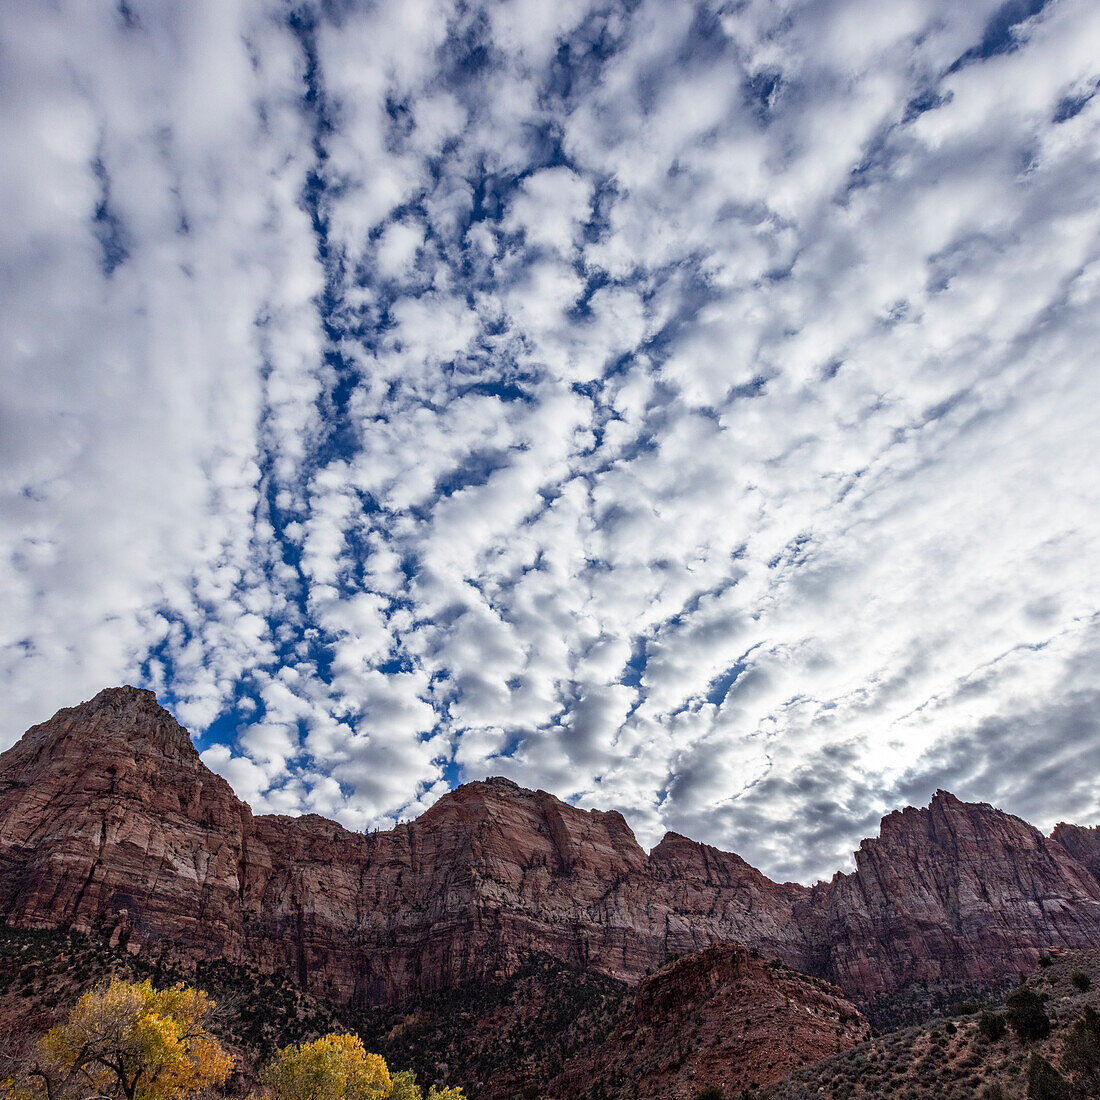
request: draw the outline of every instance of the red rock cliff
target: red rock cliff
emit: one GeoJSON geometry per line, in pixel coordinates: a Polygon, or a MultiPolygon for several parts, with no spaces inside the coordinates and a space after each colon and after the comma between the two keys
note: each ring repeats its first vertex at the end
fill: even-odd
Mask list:
{"type": "Polygon", "coordinates": [[[1100,890],[1096,881],[1062,846],[1022,820],[983,804],[967,804],[940,790],[927,808],[895,811],[883,819],[879,838],[863,841],[856,855],[856,870],[816,889],[813,901],[821,953],[814,965],[847,990],[857,990],[866,1001],[911,981],[999,980],[1033,968],[1048,946],[1085,947],[1094,945],[1100,932],[1100,890]]]}
{"type": "Polygon", "coordinates": [[[1089,828],[1071,824],[1059,823],[1052,832],[1052,839],[1059,843],[1078,863],[1087,868],[1094,878],[1100,883],[1100,827],[1089,828]]]}
{"type": "Polygon", "coordinates": [[[168,941],[178,949],[288,970],[315,993],[361,1003],[381,1002],[508,972],[532,949],[633,982],[673,955],[729,940],[743,941],[793,966],[835,979],[855,998],[870,999],[912,980],[983,978],[1016,973],[1050,945],[1100,946],[1100,884],[1061,846],[1020,821],[986,806],[968,806],[941,792],[930,808],[889,815],[878,840],[863,842],[854,872],[812,889],[772,882],[736,856],[670,833],[647,857],[620,814],[581,810],[501,779],[461,786],[416,820],[372,837],[355,834],[319,817],[256,816],[199,760],[188,735],[147,692],[119,687],[33,728],[0,758],[0,920],[25,926],[98,928],[132,945],[168,941]]]}

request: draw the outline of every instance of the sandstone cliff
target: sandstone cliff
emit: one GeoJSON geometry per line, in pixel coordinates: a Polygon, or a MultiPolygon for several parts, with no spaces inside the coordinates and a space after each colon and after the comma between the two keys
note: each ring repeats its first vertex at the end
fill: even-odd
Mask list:
{"type": "Polygon", "coordinates": [[[1052,838],[1062,846],[1078,863],[1087,868],[1094,878],[1100,883],[1100,827],[1089,828],[1060,822],[1052,832],[1052,838]]]}
{"type": "Polygon", "coordinates": [[[984,804],[964,804],[947,792],[938,791],[928,808],[897,810],[883,819],[878,839],[864,840],[856,854],[856,871],[815,890],[814,908],[821,925],[816,935],[822,951],[813,968],[868,1001],[905,983],[963,980],[994,981],[1032,969],[1047,946],[1082,948],[1096,945],[1100,924],[1100,885],[1062,846],[1023,821],[984,804]]]}
{"type": "Polygon", "coordinates": [[[939,792],[929,808],[890,814],[879,838],[862,844],[855,872],[814,888],[772,882],[736,856],[670,833],[648,856],[619,814],[583,811],[501,779],[467,785],[443,797],[423,816],[386,833],[360,836],[318,817],[255,816],[198,758],[187,733],[145,691],[119,687],[33,728],[0,758],[0,920],[25,927],[98,928],[121,944],[171,943],[179,950],[290,971],[305,988],[346,1002],[376,1004],[509,973],[533,950],[634,983],[671,956],[736,939],[764,955],[837,982],[850,996],[865,1002],[913,981],[986,979],[1028,969],[1047,946],[1100,947],[1100,883],[1061,845],[1007,814],[939,792]]]}

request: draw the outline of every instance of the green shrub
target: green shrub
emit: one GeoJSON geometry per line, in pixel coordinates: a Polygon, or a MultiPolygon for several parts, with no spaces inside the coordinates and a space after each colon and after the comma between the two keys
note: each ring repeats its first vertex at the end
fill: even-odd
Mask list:
{"type": "Polygon", "coordinates": [[[1007,1022],[1004,1014],[987,1011],[983,1011],[980,1016],[978,1028],[981,1035],[991,1042],[999,1041],[1004,1035],[1007,1029],[1007,1022]]]}
{"type": "Polygon", "coordinates": [[[1069,1029],[1065,1038],[1061,1059],[1061,1068],[1072,1075],[1074,1083],[1087,1090],[1090,1095],[1100,1095],[1100,1016],[1089,1006],[1085,1006],[1082,1014],[1069,1029]]]}
{"type": "Polygon", "coordinates": [[[1030,1056],[1027,1071],[1027,1100],[1073,1100],[1073,1092],[1063,1076],[1044,1058],[1033,1050],[1030,1056]]]}
{"type": "Polygon", "coordinates": [[[1008,1023],[1023,1041],[1042,1039],[1050,1033],[1050,1021],[1045,1009],[1043,998],[1025,986],[1020,986],[1006,997],[1006,1015],[1008,1023]]]}
{"type": "Polygon", "coordinates": [[[1071,975],[1071,983],[1081,992],[1087,992],[1091,986],[1091,980],[1088,974],[1078,971],[1074,971],[1071,975]]]}

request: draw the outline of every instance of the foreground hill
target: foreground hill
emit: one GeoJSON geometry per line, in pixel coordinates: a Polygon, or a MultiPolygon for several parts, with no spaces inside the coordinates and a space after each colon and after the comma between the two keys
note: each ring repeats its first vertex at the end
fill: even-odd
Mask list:
{"type": "Polygon", "coordinates": [[[586,1097],[614,1100],[691,1100],[706,1086],[730,1095],[786,1077],[792,1070],[849,1048],[871,1037],[868,1022],[837,988],[774,963],[767,964],[742,946],[714,946],[671,962],[640,985],[629,1012],[604,1040],[575,1056],[544,1092],[562,1100],[586,1097]]]}
{"type": "Polygon", "coordinates": [[[743,942],[761,955],[836,983],[852,999],[873,1009],[908,989],[997,982],[1031,968],[1047,948],[1100,948],[1100,884],[1088,865],[1096,849],[1089,829],[1072,834],[1075,853],[1015,817],[938,792],[928,808],[893,812],[856,854],[857,870],[812,888],[772,882],[737,856],[671,833],[647,855],[619,813],[581,810],[499,778],[458,788],[414,821],[372,836],[356,835],[325,819],[254,815],[199,759],[186,733],[147,691],[117,687],[34,728],[0,758],[0,920],[19,927],[99,930],[129,951],[167,944],[179,956],[214,958],[292,976],[301,988],[357,1007],[394,1003],[472,982],[503,982],[539,952],[576,969],[634,984],[673,956],[730,941],[743,942]]]}
{"type": "Polygon", "coordinates": [[[1023,1100],[1024,1096],[1060,1097],[1064,1100],[1093,1100],[1100,1095],[1100,1036],[1078,1045],[1076,1060],[1067,1059],[1067,1047],[1087,1008],[1100,1011],[1100,951],[1072,952],[1050,960],[1029,975],[1023,988],[1035,993],[1049,1022],[1049,1034],[1022,1038],[1006,1022],[1011,1015],[1003,1003],[986,1007],[962,1003],[954,1014],[878,1037],[794,1073],[759,1093],[756,1100],[999,1100],[1023,1100]],[[1028,1068],[1034,1053],[1062,1071],[1065,1081],[1049,1086],[1051,1091],[1028,1092],[1028,1068]],[[988,1027],[989,1019],[1002,1021],[999,1026],[988,1027]]]}

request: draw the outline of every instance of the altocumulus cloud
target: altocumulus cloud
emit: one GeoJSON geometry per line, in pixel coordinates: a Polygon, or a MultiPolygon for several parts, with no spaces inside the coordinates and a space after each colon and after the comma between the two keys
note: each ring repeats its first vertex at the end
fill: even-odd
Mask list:
{"type": "Polygon", "coordinates": [[[739,851],[773,874],[807,879],[835,868],[883,810],[944,785],[1049,823],[1100,815],[1099,501],[1100,315],[1100,8],[1091,0],[801,0],[737,2],[266,3],[260,0],[16,3],[1,13],[4,387],[0,412],[4,744],[55,709],[122,679],[149,684],[197,734],[204,759],[259,810],[323,812],[362,829],[416,814],[456,782],[501,773],[588,806],[622,809],[646,843],[670,827],[739,851]]]}

